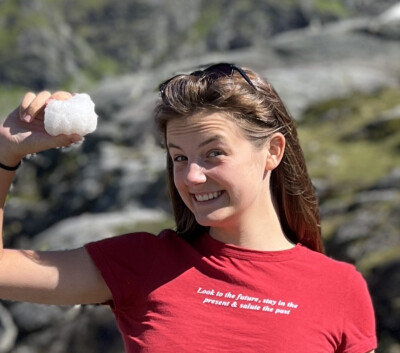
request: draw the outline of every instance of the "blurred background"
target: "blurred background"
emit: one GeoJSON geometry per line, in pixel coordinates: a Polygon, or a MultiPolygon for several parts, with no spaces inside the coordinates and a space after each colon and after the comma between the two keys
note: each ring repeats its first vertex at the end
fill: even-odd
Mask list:
{"type": "MultiPolygon", "coordinates": [[[[165,187],[165,155],[153,130],[152,109],[158,97],[156,88],[160,82],[178,71],[188,71],[200,64],[227,61],[250,67],[261,73],[276,87],[298,124],[299,132],[311,175],[320,199],[324,241],[328,255],[354,264],[367,280],[375,306],[380,347],[377,352],[400,353],[400,2],[386,0],[59,0],[0,0],[0,113],[3,118],[16,107],[26,90],[66,90],[91,93],[100,120],[98,128],[80,147],[48,151],[26,160],[19,172],[6,208],[5,241],[7,246],[45,250],[70,248],[108,236],[139,230],[156,231],[173,225],[165,187]]],[[[0,305],[0,352],[25,353],[49,352],[54,353],[123,353],[123,347],[109,308],[89,306],[67,308],[2,301],[0,305]]]]}

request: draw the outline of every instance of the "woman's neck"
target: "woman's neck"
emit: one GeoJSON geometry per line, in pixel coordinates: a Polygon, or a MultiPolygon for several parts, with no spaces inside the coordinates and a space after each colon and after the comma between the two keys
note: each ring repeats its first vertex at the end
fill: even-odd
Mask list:
{"type": "Polygon", "coordinates": [[[276,251],[289,249],[295,246],[285,235],[281,227],[278,217],[274,212],[272,214],[264,216],[262,221],[259,220],[245,224],[240,224],[233,228],[211,227],[209,232],[211,237],[221,242],[253,250],[268,251],[276,251]]]}

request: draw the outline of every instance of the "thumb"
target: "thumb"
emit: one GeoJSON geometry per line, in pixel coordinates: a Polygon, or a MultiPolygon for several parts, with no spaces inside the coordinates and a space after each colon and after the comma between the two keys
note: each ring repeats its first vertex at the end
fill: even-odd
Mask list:
{"type": "Polygon", "coordinates": [[[60,137],[60,142],[65,142],[62,147],[65,147],[70,145],[76,143],[83,141],[84,137],[77,134],[65,135],[61,134],[63,135],[58,136],[60,137]]]}
{"type": "Polygon", "coordinates": [[[81,142],[85,138],[77,134],[66,135],[62,134],[51,139],[51,144],[53,145],[48,147],[50,148],[65,147],[67,147],[73,144],[81,142]]]}

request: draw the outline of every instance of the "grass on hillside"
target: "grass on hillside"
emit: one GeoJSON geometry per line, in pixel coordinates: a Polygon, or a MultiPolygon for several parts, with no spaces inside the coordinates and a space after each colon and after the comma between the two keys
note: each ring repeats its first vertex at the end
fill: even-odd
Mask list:
{"type": "MultiPolygon", "coordinates": [[[[395,120],[384,128],[382,132],[383,137],[373,139],[361,136],[359,132],[372,122],[376,121],[383,113],[396,107],[400,106],[400,89],[388,89],[370,94],[356,94],[347,98],[328,101],[317,105],[309,109],[304,118],[298,127],[299,136],[303,148],[311,178],[320,180],[331,189],[329,200],[325,198],[324,203],[334,207],[351,203],[354,197],[358,191],[369,187],[400,165],[400,119],[395,120]]],[[[321,223],[324,239],[328,239],[334,234],[338,227],[351,217],[351,213],[340,213],[322,217],[321,223]]],[[[380,259],[372,258],[373,264],[380,259]]],[[[363,264],[363,269],[367,267],[368,263],[363,264]]],[[[386,207],[380,204],[375,207],[386,207]]]]}
{"type": "Polygon", "coordinates": [[[370,123],[374,121],[385,112],[400,105],[400,89],[388,89],[372,94],[355,94],[349,98],[334,100],[317,105],[309,109],[298,128],[300,139],[307,160],[310,176],[317,179],[322,179],[330,184],[341,185],[346,193],[350,189],[358,189],[369,185],[382,177],[395,167],[400,165],[400,128],[389,131],[388,135],[384,138],[372,140],[367,138],[357,137],[357,133],[370,123]]]}

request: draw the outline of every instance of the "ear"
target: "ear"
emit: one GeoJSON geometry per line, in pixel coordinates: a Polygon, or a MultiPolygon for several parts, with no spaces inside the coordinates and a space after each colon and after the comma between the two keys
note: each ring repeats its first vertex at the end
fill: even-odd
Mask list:
{"type": "Polygon", "coordinates": [[[285,149],[285,145],[286,141],[284,136],[281,133],[277,132],[279,133],[274,133],[270,138],[267,145],[267,153],[268,153],[265,167],[267,171],[271,171],[277,167],[280,163],[283,157],[285,149]]]}

